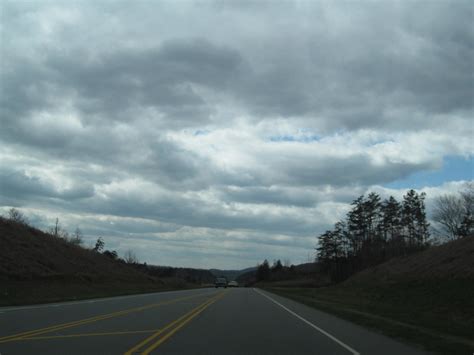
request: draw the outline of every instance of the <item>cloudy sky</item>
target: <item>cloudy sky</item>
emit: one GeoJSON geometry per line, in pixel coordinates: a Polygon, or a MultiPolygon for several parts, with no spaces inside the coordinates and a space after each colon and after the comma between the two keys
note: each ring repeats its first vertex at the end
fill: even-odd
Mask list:
{"type": "Polygon", "coordinates": [[[58,216],[62,225],[71,231],[80,226],[89,246],[99,236],[121,255],[131,248],[141,261],[163,265],[232,268],[250,267],[266,258],[305,262],[312,256],[317,236],[343,216],[354,198],[371,190],[399,198],[411,187],[427,192],[429,198],[459,190],[463,182],[473,180],[474,128],[473,119],[474,7],[472,1],[345,2],[323,1],[48,1],[1,1],[0,181],[0,213],[14,206],[22,210],[33,224],[46,230],[58,216]]]}

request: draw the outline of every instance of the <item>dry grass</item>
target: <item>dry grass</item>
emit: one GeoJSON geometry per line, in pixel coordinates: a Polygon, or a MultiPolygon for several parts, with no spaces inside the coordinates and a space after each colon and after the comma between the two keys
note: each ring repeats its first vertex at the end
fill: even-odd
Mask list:
{"type": "Polygon", "coordinates": [[[362,283],[366,281],[375,282],[387,282],[399,280],[414,280],[443,278],[447,279],[452,278],[470,278],[474,279],[474,237],[456,240],[439,246],[435,246],[421,252],[407,256],[394,258],[382,264],[360,272],[349,279],[345,283],[362,283]]]}
{"type": "Polygon", "coordinates": [[[144,271],[120,261],[112,259],[99,253],[72,244],[60,238],[56,238],[32,227],[5,219],[0,217],[0,305],[15,305],[48,302],[135,293],[140,293],[173,289],[196,287],[181,279],[173,278],[163,279],[152,276],[144,271]]]}

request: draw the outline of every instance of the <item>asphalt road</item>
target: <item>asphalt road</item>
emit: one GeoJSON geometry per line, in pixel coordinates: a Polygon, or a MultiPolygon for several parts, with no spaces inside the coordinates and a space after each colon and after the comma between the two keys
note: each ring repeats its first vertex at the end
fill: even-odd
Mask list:
{"type": "Polygon", "coordinates": [[[290,300],[257,289],[245,288],[229,289],[201,289],[109,298],[85,301],[0,309],[0,355],[27,354],[82,354],[259,354],[368,354],[399,355],[422,354],[419,350],[335,317],[290,300]]]}

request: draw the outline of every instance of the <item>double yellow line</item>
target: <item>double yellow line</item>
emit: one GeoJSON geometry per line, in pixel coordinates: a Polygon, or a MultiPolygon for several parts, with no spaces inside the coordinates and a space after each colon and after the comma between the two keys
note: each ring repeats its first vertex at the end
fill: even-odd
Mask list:
{"type": "Polygon", "coordinates": [[[170,323],[127,351],[124,355],[129,355],[138,354],[147,355],[154,350],[172,336],[180,329],[183,327],[212,304],[225,295],[226,292],[221,293],[199,305],[184,315],[170,323]]]}
{"type": "Polygon", "coordinates": [[[175,303],[181,301],[209,294],[207,293],[199,293],[201,294],[183,297],[172,300],[129,309],[124,310],[92,317],[76,321],[60,324],[38,329],[2,337],[0,337],[0,343],[4,343],[9,342],[30,339],[35,336],[56,331],[70,328],[107,319],[129,314],[135,312],[137,312],[161,306],[175,303]]]}

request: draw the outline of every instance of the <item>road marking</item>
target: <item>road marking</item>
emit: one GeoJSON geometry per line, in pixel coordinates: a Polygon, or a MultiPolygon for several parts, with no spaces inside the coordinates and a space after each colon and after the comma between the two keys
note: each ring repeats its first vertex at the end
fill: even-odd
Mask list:
{"type": "Polygon", "coordinates": [[[184,320],[173,329],[161,338],[156,342],[143,351],[143,355],[149,355],[151,351],[152,351],[158,347],[177,332],[180,328],[184,327],[184,326],[210,306],[220,298],[224,296],[225,292],[220,295],[216,297],[192,314],[187,318],[184,320]]]}
{"type": "Polygon", "coordinates": [[[291,310],[286,307],[269,296],[258,290],[254,288],[254,291],[265,297],[282,308],[288,312],[308,325],[315,329],[343,347],[354,355],[360,355],[360,353],[355,350],[329,333],[309,321],[291,310]]]}
{"type": "Polygon", "coordinates": [[[194,312],[208,303],[212,300],[212,298],[208,300],[194,308],[190,311],[182,316],[166,325],[165,327],[160,329],[149,337],[145,339],[126,352],[125,355],[131,355],[134,353],[138,352],[138,350],[153,340],[161,334],[172,327],[188,317],[189,316],[194,312]]]}
{"type": "Polygon", "coordinates": [[[209,306],[220,298],[223,297],[226,291],[215,296],[194,308],[182,316],[168,324],[166,326],[142,341],[123,354],[126,355],[132,355],[138,353],[145,355],[150,353],[151,351],[155,349],[175,333],[186,324],[203,311],[209,306]],[[157,338],[171,328],[171,331],[151,345],[147,348],[142,351],[139,350],[147,345],[157,338]]]}
{"type": "Polygon", "coordinates": [[[200,293],[200,294],[183,297],[176,299],[134,308],[97,316],[67,323],[60,324],[52,326],[6,336],[0,338],[0,343],[22,340],[28,337],[31,337],[42,334],[65,329],[103,320],[124,315],[135,312],[146,310],[164,305],[170,304],[189,299],[194,298],[205,295],[209,295],[209,293],[200,293]]]}

